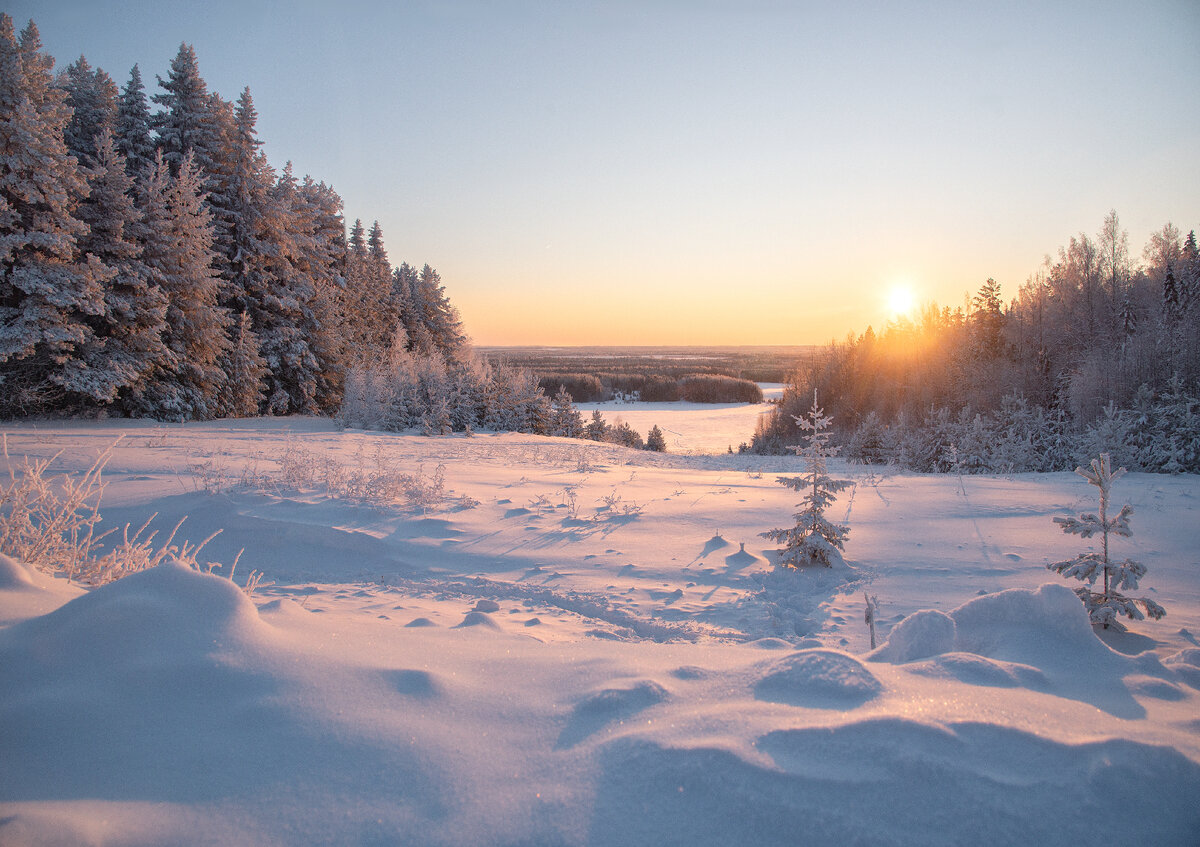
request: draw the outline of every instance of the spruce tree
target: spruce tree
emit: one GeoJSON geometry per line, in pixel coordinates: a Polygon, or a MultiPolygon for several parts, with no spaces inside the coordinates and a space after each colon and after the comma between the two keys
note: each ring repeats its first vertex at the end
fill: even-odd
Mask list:
{"type": "Polygon", "coordinates": [[[88,233],[80,239],[80,250],[97,259],[114,272],[104,280],[104,313],[91,319],[93,338],[81,347],[79,356],[86,364],[96,382],[95,397],[109,403],[149,376],[155,366],[167,360],[169,353],[162,340],[166,317],[167,301],[163,290],[155,283],[142,259],[142,247],[137,238],[141,217],[130,194],[133,181],[126,171],[126,161],[114,148],[111,129],[103,127],[94,141],[97,156],[89,163],[90,194],[79,210],[79,216],[88,226],[88,233]]]}
{"type": "Polygon", "coordinates": [[[3,387],[0,414],[22,414],[57,410],[103,399],[107,392],[91,379],[88,366],[78,358],[78,350],[94,340],[90,321],[104,313],[103,285],[115,273],[96,259],[80,255],[77,242],[88,228],[75,213],[89,189],[76,161],[66,148],[63,134],[71,116],[64,92],[50,84],[53,59],[42,54],[36,28],[32,21],[17,41],[10,16],[0,13],[0,383],[3,387]]]}
{"type": "Polygon", "coordinates": [[[584,427],[581,415],[575,407],[571,396],[564,386],[560,387],[553,400],[553,409],[550,427],[550,434],[561,437],[578,438],[582,436],[584,427]]]}
{"type": "Polygon", "coordinates": [[[151,116],[139,68],[136,63],[131,70],[129,80],[119,96],[116,119],[115,138],[116,149],[125,159],[127,172],[137,181],[144,181],[153,163],[155,146],[151,133],[151,116]]]}
{"type": "Polygon", "coordinates": [[[667,446],[664,434],[658,425],[653,425],[647,434],[646,443],[646,449],[651,451],[660,452],[666,452],[667,446]]]}
{"type": "MultiPolygon", "coordinates": [[[[346,261],[346,284],[345,307],[350,355],[353,362],[367,362],[375,359],[390,346],[396,328],[400,323],[399,304],[393,300],[393,275],[383,241],[382,230],[377,221],[372,225],[369,238],[365,236],[361,220],[356,220],[351,230],[346,261]]],[[[409,347],[417,350],[420,334],[409,328],[409,347]]]]}
{"type": "Polygon", "coordinates": [[[217,303],[219,281],[213,269],[211,216],[203,201],[200,176],[190,154],[183,155],[177,178],[172,178],[162,152],[158,152],[147,183],[144,204],[144,261],[169,299],[164,339],[172,357],[130,396],[131,411],[138,414],[174,420],[205,419],[219,413],[218,392],[224,387],[225,377],[218,364],[228,345],[226,332],[229,316],[217,303]]]}
{"type": "MultiPolygon", "coordinates": [[[[416,279],[412,294],[414,317],[417,327],[423,327],[429,342],[446,358],[452,358],[465,348],[467,342],[457,310],[449,301],[439,275],[430,265],[425,264],[416,279]]],[[[409,327],[410,333],[415,327],[409,327]]]]}
{"type": "Polygon", "coordinates": [[[344,306],[344,270],[347,249],[341,199],[333,189],[306,176],[297,189],[291,203],[299,244],[298,263],[313,285],[312,297],[303,314],[302,332],[316,361],[314,399],[317,411],[329,414],[335,413],[341,404],[348,364],[344,306]]]}
{"type": "Polygon", "coordinates": [[[66,94],[66,102],[72,111],[72,116],[64,131],[64,136],[68,149],[81,163],[95,158],[97,153],[95,140],[102,128],[114,129],[116,123],[118,90],[110,76],[99,68],[93,70],[85,57],[81,56],[77,61],[68,66],[60,83],[66,94]]]}
{"type": "Polygon", "coordinates": [[[219,409],[222,416],[237,417],[252,417],[259,414],[264,388],[264,381],[268,371],[259,349],[259,342],[252,329],[249,314],[241,313],[236,318],[229,349],[223,359],[226,376],[226,388],[222,393],[219,409]]]}
{"type": "Polygon", "coordinates": [[[593,441],[602,442],[607,441],[610,428],[599,410],[595,409],[592,413],[592,417],[585,426],[584,431],[584,436],[588,439],[593,441]]]}
{"type": "Polygon", "coordinates": [[[216,135],[210,115],[210,98],[206,83],[200,75],[196,54],[191,44],[183,43],[172,61],[167,80],[157,77],[161,91],[150,98],[163,109],[151,119],[158,136],[158,146],[173,175],[177,175],[185,156],[191,152],[195,167],[206,174],[210,173],[215,149],[219,141],[216,135]]]}
{"type": "Polygon", "coordinates": [[[1152,618],[1161,619],[1166,611],[1156,602],[1148,598],[1129,598],[1118,592],[1137,588],[1139,580],[1147,572],[1144,564],[1128,559],[1116,564],[1110,558],[1110,536],[1131,537],[1133,533],[1128,524],[1134,510],[1126,503],[1115,517],[1109,517],[1108,510],[1112,483],[1126,472],[1123,467],[1113,472],[1109,455],[1104,453],[1091,461],[1089,469],[1077,467],[1075,472],[1099,489],[1099,514],[1084,513],[1077,517],[1053,518],[1066,534],[1074,534],[1086,539],[1100,534],[1102,542],[1102,551],[1081,553],[1072,559],[1049,564],[1047,568],[1068,577],[1072,577],[1088,584],[1075,590],[1087,609],[1091,622],[1107,628],[1125,629],[1116,619],[1117,614],[1138,620],[1145,619],[1140,607],[1152,618]],[[1099,578],[1103,589],[1099,592],[1092,590],[1099,578]]]}
{"type": "Polygon", "coordinates": [[[223,171],[212,179],[220,194],[210,199],[215,218],[221,221],[214,245],[222,272],[221,304],[233,313],[247,315],[266,371],[266,410],[274,415],[315,411],[315,370],[317,365],[302,330],[303,311],[313,295],[311,279],[298,267],[298,252],[301,246],[300,222],[293,213],[295,185],[290,173],[279,183],[262,152],[256,128],[257,113],[248,87],[243,91],[233,112],[233,124],[223,132],[226,144],[217,156],[223,171]]]}
{"type": "Polygon", "coordinates": [[[799,492],[804,492],[800,510],[794,516],[795,526],[773,529],[763,533],[762,537],[782,543],[780,565],[791,568],[813,565],[830,567],[843,562],[841,554],[849,528],[832,523],[825,518],[824,512],[833,502],[837,493],[852,485],[850,481],[830,478],[827,471],[827,459],[837,454],[838,448],[829,445],[831,418],[819,407],[815,391],[812,406],[806,417],[795,417],[796,424],[806,432],[807,444],[794,447],[794,451],[806,458],[807,472],[801,477],[778,477],[777,483],[799,492]]]}

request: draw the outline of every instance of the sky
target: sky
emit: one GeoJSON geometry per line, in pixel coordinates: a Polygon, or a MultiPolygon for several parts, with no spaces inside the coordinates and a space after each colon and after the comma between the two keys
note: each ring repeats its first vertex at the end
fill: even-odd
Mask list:
{"type": "Polygon", "coordinates": [[[392,261],[435,266],[476,345],[692,345],[824,343],[890,320],[897,289],[909,289],[917,302],[956,306],[992,277],[1009,297],[1075,234],[1096,235],[1110,209],[1116,209],[1137,259],[1151,233],[1170,221],[1185,232],[1200,227],[1200,5],[1192,0],[1137,2],[829,3],[708,0],[627,2],[338,2],[23,0],[2,5],[21,28],[32,17],[59,70],[82,55],[123,86],[136,62],[151,94],[183,41],[194,46],[207,86],[232,100],[249,85],[269,161],[332,184],[345,201],[346,219],[379,220],[392,261]]]}

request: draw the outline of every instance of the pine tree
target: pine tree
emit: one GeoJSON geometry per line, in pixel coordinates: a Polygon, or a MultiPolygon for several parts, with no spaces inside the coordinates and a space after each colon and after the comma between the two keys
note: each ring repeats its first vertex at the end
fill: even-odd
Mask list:
{"type": "Polygon", "coordinates": [[[592,441],[603,442],[607,440],[610,427],[604,419],[600,411],[595,409],[589,422],[585,425],[584,432],[584,437],[592,441]]]}
{"type": "Polygon", "coordinates": [[[237,417],[252,417],[259,414],[264,388],[264,381],[268,371],[259,350],[259,342],[252,329],[249,314],[242,313],[237,316],[229,350],[224,356],[224,368],[226,375],[226,387],[221,396],[219,410],[222,416],[237,417]]]}
{"type": "Polygon", "coordinates": [[[89,189],[76,161],[66,148],[63,135],[71,116],[64,92],[50,84],[53,59],[40,53],[40,40],[32,21],[17,41],[10,16],[0,13],[0,383],[3,387],[0,414],[19,414],[75,407],[81,402],[103,400],[105,393],[91,378],[88,366],[77,357],[78,349],[94,340],[90,321],[104,313],[103,285],[115,273],[95,258],[82,257],[76,246],[88,227],[76,217],[76,210],[89,189]]]}
{"type": "Polygon", "coordinates": [[[316,381],[314,391],[316,411],[333,414],[341,404],[348,365],[343,294],[345,290],[343,274],[347,249],[341,199],[333,189],[306,176],[290,201],[298,246],[297,261],[299,269],[312,282],[313,292],[304,312],[301,329],[315,360],[316,381]]]}
{"type": "Polygon", "coordinates": [[[647,435],[646,442],[646,449],[651,451],[660,452],[664,452],[668,449],[663,431],[657,425],[653,425],[647,435]]]}
{"type": "Polygon", "coordinates": [[[215,148],[218,142],[211,119],[210,98],[206,83],[200,75],[195,51],[191,45],[183,43],[172,61],[167,80],[157,77],[161,91],[150,98],[163,109],[152,118],[152,125],[158,134],[158,146],[173,175],[177,175],[185,156],[191,152],[195,167],[205,174],[211,173],[215,148]]]}
{"type": "Polygon", "coordinates": [[[139,68],[135,63],[131,70],[129,80],[119,97],[116,120],[115,137],[116,150],[125,158],[127,172],[139,183],[145,179],[153,163],[155,146],[151,134],[151,116],[139,68]]]}
{"type": "Polygon", "coordinates": [[[144,261],[169,299],[164,339],[172,358],[154,372],[150,380],[132,393],[129,402],[132,413],[166,419],[204,419],[214,416],[219,410],[218,394],[226,379],[218,364],[227,347],[226,328],[230,317],[217,303],[219,281],[213,270],[211,215],[204,205],[199,173],[189,153],[183,156],[177,178],[171,178],[164,156],[158,152],[147,183],[144,204],[144,261]]]}
{"type": "Polygon", "coordinates": [[[807,466],[806,475],[798,477],[778,477],[777,483],[799,492],[805,492],[800,509],[794,516],[796,523],[793,527],[773,529],[761,534],[767,539],[782,543],[780,565],[791,568],[820,564],[829,567],[843,562],[841,552],[850,529],[830,522],[823,515],[838,493],[853,484],[848,480],[835,480],[828,476],[827,459],[837,454],[837,448],[829,445],[831,418],[818,406],[816,392],[807,417],[795,417],[796,424],[807,433],[807,444],[793,448],[796,453],[805,457],[807,466]]]}
{"type": "Polygon", "coordinates": [[[99,68],[93,70],[83,55],[76,62],[68,66],[60,83],[66,94],[66,102],[72,111],[72,117],[64,131],[64,137],[69,152],[82,162],[96,158],[95,140],[102,128],[113,130],[117,115],[117,87],[109,75],[99,68]]]}
{"type": "Polygon", "coordinates": [[[416,279],[412,295],[414,318],[417,327],[424,327],[424,337],[446,358],[454,358],[467,344],[457,309],[453,307],[447,297],[439,275],[430,265],[425,264],[416,279]]]}
{"type": "Polygon", "coordinates": [[[1125,629],[1116,619],[1117,614],[1137,620],[1145,619],[1139,604],[1151,618],[1161,619],[1166,611],[1156,602],[1148,598],[1129,598],[1118,592],[1137,588],[1139,579],[1147,573],[1144,564],[1128,559],[1116,564],[1110,560],[1110,536],[1132,537],[1129,523],[1133,510],[1127,503],[1114,518],[1107,516],[1112,483],[1126,472],[1124,467],[1112,472],[1109,454],[1101,454],[1098,459],[1093,459],[1089,469],[1077,467],[1075,472],[1099,489],[1099,514],[1084,513],[1077,517],[1053,518],[1054,522],[1061,526],[1064,533],[1090,538],[1099,533],[1102,539],[1102,551],[1082,553],[1070,560],[1047,564],[1048,569],[1089,584],[1076,590],[1087,610],[1092,623],[1108,628],[1125,629]],[[1091,590],[1102,576],[1102,592],[1091,590]]]}
{"type": "Polygon", "coordinates": [[[560,437],[577,438],[583,434],[584,426],[581,415],[575,407],[571,396],[564,386],[561,386],[553,399],[553,409],[549,434],[560,437]]]}
{"type": "Polygon", "coordinates": [[[80,347],[79,354],[96,383],[92,393],[99,401],[110,402],[146,378],[155,366],[169,359],[169,352],[162,341],[167,305],[166,295],[152,280],[150,272],[142,260],[142,248],[136,237],[141,217],[130,194],[133,181],[126,171],[125,159],[114,149],[112,131],[106,125],[95,138],[96,157],[90,161],[89,196],[79,209],[78,215],[88,226],[88,233],[80,239],[79,246],[84,253],[97,259],[114,273],[104,281],[104,312],[91,320],[93,339],[80,347]]]}
{"type": "Polygon", "coordinates": [[[644,442],[639,433],[623,420],[619,421],[608,430],[606,441],[633,449],[644,449],[644,442]]]}

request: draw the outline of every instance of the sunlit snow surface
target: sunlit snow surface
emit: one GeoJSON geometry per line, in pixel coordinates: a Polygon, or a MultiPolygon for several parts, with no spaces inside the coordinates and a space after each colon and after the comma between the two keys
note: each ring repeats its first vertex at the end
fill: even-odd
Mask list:
{"type": "Polygon", "coordinates": [[[1044,567],[1081,549],[1050,518],[1095,507],[1087,483],[1071,474],[982,477],[924,476],[833,464],[858,485],[841,496],[832,516],[850,525],[846,569],[776,573],[760,531],[789,523],[796,498],[773,479],[799,468],[798,459],[723,454],[748,438],[761,407],[696,407],[606,408],[643,432],[653,423],[676,434],[675,453],[660,455],[586,443],[508,434],[439,438],[339,430],[329,421],[302,418],[169,426],[144,422],[48,423],[5,426],[10,456],[52,457],[55,471],[80,471],[118,437],[102,507],[106,526],[140,525],[152,512],[164,533],[186,514],[181,535],[195,542],[222,528],[201,558],[229,564],[244,547],[235,580],[258,568],[276,583],[248,599],[225,580],[170,565],[90,591],[0,558],[0,844],[430,844],[435,845],[1078,844],[1124,832],[1147,844],[1197,844],[1200,831],[1200,535],[1200,477],[1125,476],[1113,498],[1134,504],[1133,535],[1115,550],[1148,565],[1142,588],[1168,609],[1163,621],[1134,623],[1129,634],[1097,640],[1069,586],[1044,567]],[[278,477],[276,458],[295,447],[366,467],[382,459],[428,475],[444,464],[448,500],[427,512],[339,499],[319,484],[296,490],[278,477]],[[878,597],[880,648],[869,650],[863,591],[878,597]]]}

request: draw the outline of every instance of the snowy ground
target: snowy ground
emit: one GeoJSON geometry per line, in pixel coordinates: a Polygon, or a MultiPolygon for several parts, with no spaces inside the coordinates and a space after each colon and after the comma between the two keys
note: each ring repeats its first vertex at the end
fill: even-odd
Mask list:
{"type": "Polygon", "coordinates": [[[609,409],[643,432],[654,422],[676,436],[679,452],[661,455],[581,442],[509,434],[438,438],[339,430],[324,419],[275,419],[166,426],[143,422],[38,423],[4,427],[11,457],[59,455],[56,471],[80,471],[117,438],[102,509],[106,525],[141,524],[152,512],[165,532],[186,514],[182,534],[195,542],[222,528],[201,558],[229,564],[244,547],[235,580],[258,568],[274,583],[248,599],[227,580],[168,565],[92,591],[0,559],[0,844],[432,844],[436,845],[1073,844],[1132,832],[1144,844],[1197,844],[1200,834],[1200,568],[1200,477],[1125,476],[1113,496],[1134,506],[1134,535],[1116,550],[1149,566],[1142,589],[1168,608],[1164,621],[1135,623],[1130,634],[1096,639],[1070,587],[1043,567],[1080,549],[1050,518],[1095,507],[1088,484],[1071,474],[955,478],[838,468],[859,483],[839,499],[834,515],[851,526],[845,571],[776,573],[760,531],[787,524],[797,496],[773,482],[798,460],[723,454],[748,436],[762,407],[665,407],[609,409]],[[447,499],[429,510],[356,502],[318,483],[295,489],[278,469],[283,452],[337,461],[346,473],[390,465],[429,477],[443,465],[447,499]],[[862,593],[878,596],[885,646],[870,654],[862,593]]]}

